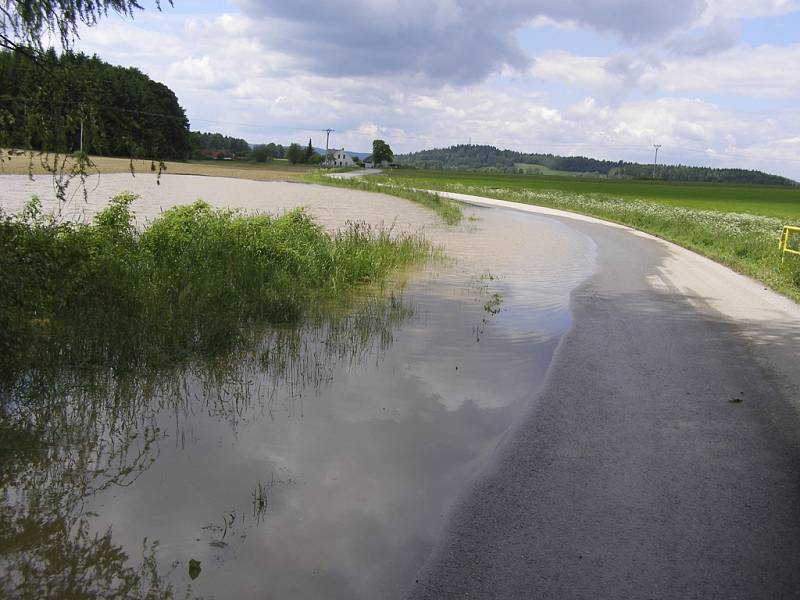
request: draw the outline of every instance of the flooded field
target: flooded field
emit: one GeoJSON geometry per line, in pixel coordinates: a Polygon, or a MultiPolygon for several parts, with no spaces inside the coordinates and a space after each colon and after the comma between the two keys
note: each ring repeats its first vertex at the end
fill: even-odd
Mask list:
{"type": "Polygon", "coordinates": [[[326,187],[324,193],[320,193],[320,186],[281,182],[264,182],[229,178],[163,174],[158,185],[155,175],[147,173],[133,176],[124,173],[96,175],[86,181],[88,196],[84,201],[83,191],[74,181],[69,190],[67,203],[61,206],[56,201],[52,178],[38,175],[33,181],[24,175],[0,175],[0,206],[8,213],[18,212],[33,195],[38,196],[46,209],[69,220],[89,220],[106,205],[109,198],[123,191],[131,192],[143,198],[133,206],[139,223],[144,224],[169,208],[202,199],[218,207],[229,207],[248,211],[277,212],[306,206],[318,222],[330,229],[342,228],[347,220],[365,221],[374,225],[382,224],[393,225],[403,231],[412,231],[436,223],[436,216],[429,211],[403,200],[384,195],[367,193],[357,196],[344,189],[326,187]]]}
{"type": "MultiPolygon", "coordinates": [[[[102,195],[92,195],[87,214],[112,194],[126,188],[144,196],[134,208],[143,219],[174,203],[202,198],[215,205],[274,211],[305,205],[327,228],[338,228],[349,218],[420,231],[443,248],[446,258],[406,277],[387,294],[367,294],[347,310],[290,328],[260,332],[248,346],[213,362],[198,362],[159,372],[128,372],[50,364],[23,374],[3,394],[0,523],[0,590],[9,597],[160,597],[170,595],[227,598],[399,598],[413,585],[415,575],[435,545],[453,502],[491,460],[493,448],[536,396],[560,337],[570,324],[569,294],[594,268],[594,244],[565,225],[534,216],[498,210],[465,208],[466,220],[456,228],[439,226],[433,213],[397,198],[315,186],[167,176],[158,188],[149,177],[102,177],[102,195]]],[[[46,198],[46,182],[21,185],[7,176],[0,178],[0,201],[5,210],[15,211],[32,191],[46,198]]]]}

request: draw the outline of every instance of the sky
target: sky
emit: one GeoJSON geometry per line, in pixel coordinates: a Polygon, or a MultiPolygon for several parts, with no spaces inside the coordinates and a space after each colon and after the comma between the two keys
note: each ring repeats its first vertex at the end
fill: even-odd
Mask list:
{"type": "Polygon", "coordinates": [[[136,67],[175,91],[194,130],[214,131],[245,138],[250,142],[307,143],[309,136],[316,147],[325,147],[324,129],[332,128],[331,146],[370,152],[373,138],[385,139],[397,153],[471,142],[524,151],[652,163],[655,144],[660,144],[659,162],[758,169],[800,179],[800,0],[401,0],[234,0],[213,2],[174,0],[174,6],[164,3],[160,12],[147,0],[133,19],[112,16],[92,28],[83,28],[74,47],[115,64],[136,67]]]}

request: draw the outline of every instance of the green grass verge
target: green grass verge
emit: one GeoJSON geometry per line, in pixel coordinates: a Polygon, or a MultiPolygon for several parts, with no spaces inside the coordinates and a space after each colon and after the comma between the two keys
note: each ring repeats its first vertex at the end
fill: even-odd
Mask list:
{"type": "MultiPolygon", "coordinates": [[[[648,200],[620,198],[609,194],[580,194],[563,190],[548,190],[489,188],[468,183],[439,183],[438,189],[560,209],[590,215],[631,226],[671,241],[709,257],[739,272],[753,277],[796,301],[800,301],[800,257],[789,256],[782,262],[778,242],[784,220],[768,216],[673,206],[648,200]]],[[[385,184],[399,186],[406,185],[423,186],[428,182],[405,177],[381,177],[385,184]]]]}
{"type": "Polygon", "coordinates": [[[601,178],[579,177],[554,177],[543,175],[521,175],[442,171],[400,170],[391,173],[391,178],[408,187],[417,187],[425,189],[447,189],[453,185],[464,185],[479,188],[493,188],[506,190],[555,191],[571,194],[604,194],[618,198],[644,200],[666,205],[702,210],[742,213],[775,217],[796,224],[800,223],[800,186],[733,185],[652,181],[636,181],[601,178]]]}
{"type": "Polygon", "coordinates": [[[385,186],[371,175],[370,176],[347,179],[332,178],[321,173],[316,173],[307,176],[305,180],[311,183],[392,195],[417,203],[434,211],[448,225],[456,225],[460,223],[463,217],[461,209],[457,203],[432,193],[411,189],[404,187],[385,186]]]}
{"type": "Polygon", "coordinates": [[[90,224],[59,223],[43,213],[35,200],[19,216],[0,215],[0,369],[5,373],[50,359],[92,365],[145,363],[155,366],[207,355],[232,347],[241,335],[264,324],[296,322],[328,304],[341,301],[361,285],[382,283],[393,271],[426,258],[430,245],[416,236],[398,236],[357,223],[334,235],[328,234],[300,209],[279,216],[247,215],[234,211],[213,209],[203,202],[172,208],[142,231],[134,227],[131,206],[136,197],[125,194],[116,197],[90,224]],[[47,355],[54,339],[56,356],[47,355]]]}

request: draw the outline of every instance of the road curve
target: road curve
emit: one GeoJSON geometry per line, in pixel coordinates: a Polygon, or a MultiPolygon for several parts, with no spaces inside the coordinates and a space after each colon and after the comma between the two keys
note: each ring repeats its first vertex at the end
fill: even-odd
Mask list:
{"type": "Polygon", "coordinates": [[[548,214],[590,235],[597,243],[598,271],[572,295],[573,326],[562,340],[541,393],[532,400],[527,415],[508,433],[483,477],[463,493],[449,520],[444,538],[407,594],[411,598],[663,599],[714,598],[800,598],[800,364],[800,306],[707,259],[641,232],[571,213],[449,193],[458,200],[548,214]]]}

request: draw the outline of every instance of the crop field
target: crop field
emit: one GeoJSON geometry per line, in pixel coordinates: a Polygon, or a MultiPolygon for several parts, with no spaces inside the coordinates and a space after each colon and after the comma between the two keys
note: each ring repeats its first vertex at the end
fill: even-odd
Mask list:
{"type": "Polygon", "coordinates": [[[572,194],[601,194],[623,199],[635,199],[691,209],[752,214],[779,218],[787,222],[800,223],[800,187],[690,183],[651,181],[634,181],[599,178],[479,173],[448,171],[397,170],[391,173],[391,178],[410,186],[446,190],[456,185],[493,189],[540,191],[555,191],[572,194]]]}
{"type": "MultiPolygon", "coordinates": [[[[167,174],[195,175],[240,178],[264,181],[285,181],[298,180],[316,167],[307,165],[290,165],[286,160],[276,160],[268,164],[261,164],[242,161],[210,161],[165,162],[167,174]]],[[[109,157],[91,156],[93,166],[88,172],[102,174],[111,173],[130,172],[132,164],[135,173],[151,173],[151,161],[109,157]]],[[[28,155],[13,157],[0,164],[0,174],[27,174],[30,162],[28,155]]],[[[33,174],[46,174],[45,170],[40,164],[39,156],[33,155],[33,174]]]]}
{"type": "Polygon", "coordinates": [[[542,165],[526,163],[514,163],[515,167],[522,170],[525,174],[532,175],[539,175],[561,177],[578,177],[601,178],[607,178],[607,176],[595,173],[566,171],[554,170],[542,165]]]}

